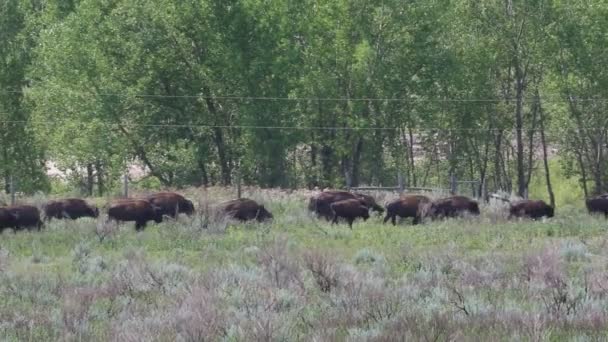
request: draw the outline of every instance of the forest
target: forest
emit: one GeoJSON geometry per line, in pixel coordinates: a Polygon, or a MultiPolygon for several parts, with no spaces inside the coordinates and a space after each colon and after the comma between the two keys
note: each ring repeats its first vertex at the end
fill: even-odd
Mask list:
{"type": "Polygon", "coordinates": [[[552,203],[551,174],[556,171],[576,179],[585,196],[608,191],[608,68],[608,0],[565,1],[559,0],[436,0],[432,1],[308,0],[3,0],[0,4],[0,180],[8,191],[10,180],[15,179],[21,193],[50,192],[57,183],[46,172],[50,163],[65,174],[69,184],[86,195],[102,196],[119,185],[127,168],[138,164],[147,171],[143,184],[177,188],[207,185],[231,185],[237,180],[260,187],[306,188],[396,184],[398,173],[407,187],[445,185],[451,176],[478,182],[478,193],[501,190],[526,198],[533,177],[541,180],[552,203]]]}

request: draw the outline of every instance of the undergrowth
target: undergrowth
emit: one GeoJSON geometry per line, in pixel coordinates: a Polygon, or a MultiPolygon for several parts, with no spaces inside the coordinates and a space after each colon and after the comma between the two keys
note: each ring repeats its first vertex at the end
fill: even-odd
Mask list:
{"type": "MultiPolygon", "coordinates": [[[[40,232],[4,232],[0,237],[0,335],[4,340],[191,341],[211,340],[238,341],[334,340],[365,341],[420,340],[606,340],[608,320],[607,222],[575,209],[559,209],[555,218],[543,221],[506,221],[498,203],[482,207],[482,217],[433,222],[415,226],[406,221],[397,226],[383,225],[381,217],[374,216],[366,222],[356,222],[352,231],[343,225],[337,226],[315,219],[306,210],[307,193],[255,192],[247,194],[266,204],[276,218],[270,224],[242,224],[204,214],[151,225],[143,232],[137,234],[131,225],[112,226],[101,219],[83,219],[76,222],[53,221],[40,232]]],[[[221,195],[189,193],[189,197],[211,208],[221,195]]]]}

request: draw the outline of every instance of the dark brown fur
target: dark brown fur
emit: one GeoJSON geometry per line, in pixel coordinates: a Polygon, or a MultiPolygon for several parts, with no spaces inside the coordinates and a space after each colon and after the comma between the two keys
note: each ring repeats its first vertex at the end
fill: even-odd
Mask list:
{"type": "Polygon", "coordinates": [[[382,206],[378,205],[374,198],[371,196],[366,194],[356,193],[355,194],[355,195],[362,199],[365,203],[368,208],[380,214],[384,212],[384,208],[382,206]]]}
{"type": "Polygon", "coordinates": [[[350,228],[352,229],[352,225],[355,219],[360,217],[364,219],[365,222],[369,217],[369,208],[359,199],[345,199],[347,200],[338,201],[331,204],[330,207],[333,213],[332,224],[337,224],[339,218],[345,218],[347,221],[350,228]]]}
{"type": "Polygon", "coordinates": [[[227,215],[234,219],[242,221],[246,221],[255,219],[260,222],[273,219],[273,215],[267,210],[266,210],[264,206],[259,204],[253,200],[245,198],[240,198],[242,199],[237,199],[226,202],[220,205],[222,211],[227,215]]]}
{"type": "Polygon", "coordinates": [[[28,205],[16,205],[14,206],[6,207],[14,219],[12,227],[16,230],[20,230],[24,228],[36,228],[40,230],[43,224],[40,218],[40,212],[38,208],[34,206],[28,205]]]}
{"type": "Polygon", "coordinates": [[[415,225],[419,223],[421,219],[421,205],[430,202],[430,199],[428,197],[420,195],[408,195],[394,201],[390,203],[386,206],[386,211],[387,213],[384,219],[384,224],[390,219],[393,225],[396,225],[396,217],[406,218],[410,217],[413,218],[413,224],[415,225]]]}
{"type": "Polygon", "coordinates": [[[11,228],[15,227],[16,219],[15,217],[8,208],[0,208],[0,232],[1,232],[6,228],[11,228]]]}
{"type": "Polygon", "coordinates": [[[160,207],[163,212],[163,215],[166,215],[175,218],[179,213],[183,213],[189,216],[194,213],[194,207],[193,203],[185,198],[181,195],[177,193],[169,192],[160,192],[162,193],[157,193],[147,196],[146,199],[154,205],[160,207]]]}
{"type": "Polygon", "coordinates": [[[88,217],[97,218],[99,215],[99,211],[97,207],[90,205],[85,200],[74,198],[69,198],[60,200],[52,201],[46,204],[44,208],[45,216],[47,220],[56,219],[70,219],[75,220],[82,217],[88,217]]]}
{"type": "Polygon", "coordinates": [[[541,200],[521,200],[511,204],[509,218],[514,217],[526,217],[534,219],[537,219],[545,216],[550,218],[554,216],[554,209],[543,201],[541,200]]]}
{"type": "Polygon", "coordinates": [[[330,207],[332,203],[339,201],[350,199],[357,199],[359,200],[370,209],[382,213],[385,209],[378,205],[372,196],[348,192],[348,191],[331,190],[322,192],[312,197],[309,202],[309,210],[317,214],[317,216],[322,217],[328,220],[332,220],[333,214],[330,207]]]}
{"type": "Polygon", "coordinates": [[[123,199],[112,202],[108,210],[108,215],[109,219],[119,222],[123,222],[134,221],[136,230],[138,231],[143,230],[146,226],[148,221],[152,220],[158,223],[162,222],[162,209],[155,206],[146,200],[132,199],[123,199]]]}
{"type": "Polygon", "coordinates": [[[427,215],[433,219],[441,218],[456,217],[468,213],[474,215],[479,215],[480,213],[478,203],[464,196],[455,196],[436,200],[430,203],[427,215]]]}
{"type": "Polygon", "coordinates": [[[597,213],[602,213],[608,220],[608,196],[604,195],[601,195],[596,197],[592,198],[586,200],[586,206],[590,214],[597,213]]]}

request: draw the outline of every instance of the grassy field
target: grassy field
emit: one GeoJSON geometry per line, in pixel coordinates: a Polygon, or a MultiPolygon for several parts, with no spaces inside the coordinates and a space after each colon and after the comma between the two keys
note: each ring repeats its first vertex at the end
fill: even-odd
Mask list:
{"type": "MultiPolygon", "coordinates": [[[[276,218],[271,224],[239,224],[218,218],[207,218],[202,209],[196,216],[149,226],[143,233],[136,233],[131,224],[118,227],[99,221],[84,219],[76,222],[54,221],[39,232],[4,232],[0,238],[0,337],[10,341],[91,341],[293,341],[493,340],[518,341],[565,340],[608,340],[608,255],[607,222],[601,217],[590,217],[580,208],[561,208],[553,219],[542,222],[506,222],[504,208],[496,203],[482,207],[483,216],[411,226],[407,221],[398,226],[383,225],[380,216],[355,224],[352,232],[346,225],[334,226],[311,217],[306,210],[306,192],[294,193],[270,191],[248,194],[264,202],[276,218]]],[[[197,199],[200,208],[226,198],[229,194],[190,192],[188,197],[197,199]]]]}

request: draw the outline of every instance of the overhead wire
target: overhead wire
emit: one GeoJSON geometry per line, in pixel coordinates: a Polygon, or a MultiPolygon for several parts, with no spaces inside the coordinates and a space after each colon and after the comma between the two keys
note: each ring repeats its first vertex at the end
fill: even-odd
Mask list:
{"type": "MultiPolygon", "coordinates": [[[[376,97],[283,97],[261,96],[249,96],[227,95],[208,96],[200,94],[196,95],[189,94],[177,95],[155,94],[139,94],[117,93],[100,93],[76,91],[69,90],[64,93],[96,97],[149,98],[171,98],[194,99],[236,100],[243,101],[314,101],[333,102],[344,101],[367,102],[467,102],[509,102],[520,101],[516,98],[427,98],[422,95],[416,95],[406,98],[376,97]]],[[[545,94],[542,98],[546,103],[548,99],[552,102],[559,100],[565,101],[568,99],[566,95],[553,93],[551,94],[545,94]]],[[[572,97],[571,99],[575,101],[594,101],[603,102],[608,101],[608,98],[586,98],[572,97]]],[[[22,90],[0,90],[0,93],[11,94],[25,94],[26,92],[22,90]]],[[[537,100],[533,97],[525,97],[521,100],[532,101],[537,100]]]]}

